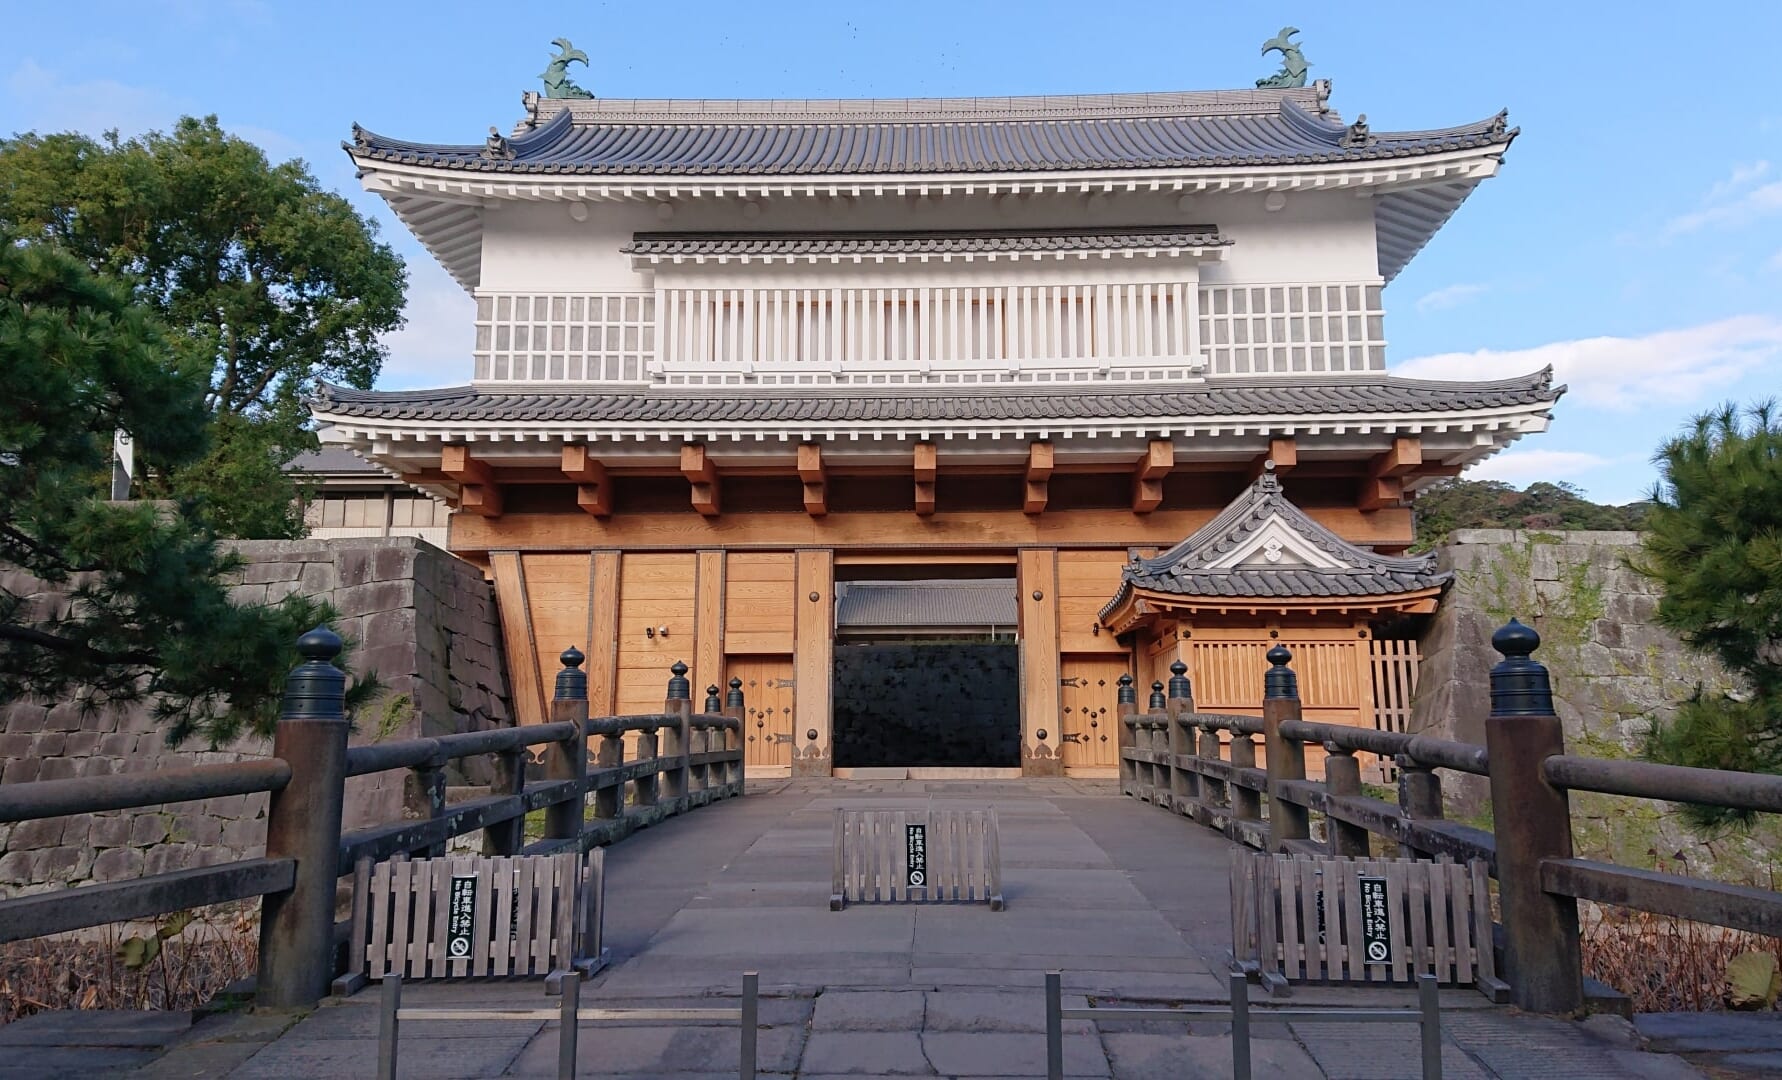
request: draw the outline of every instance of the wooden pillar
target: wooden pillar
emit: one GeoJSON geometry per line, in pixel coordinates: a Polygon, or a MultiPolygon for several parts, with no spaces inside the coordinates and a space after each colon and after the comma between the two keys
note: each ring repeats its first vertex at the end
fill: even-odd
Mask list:
{"type": "Polygon", "coordinates": [[[723,677],[723,660],[725,565],[724,553],[718,549],[697,552],[697,575],[695,605],[695,650],[691,683],[696,687],[720,683],[723,677]]]}
{"type": "Polygon", "coordinates": [[[608,550],[592,552],[590,626],[588,660],[589,708],[592,716],[609,716],[615,714],[618,679],[618,651],[621,554],[617,551],[608,550]]]}
{"type": "Polygon", "coordinates": [[[792,776],[829,776],[831,768],[834,599],[832,550],[798,550],[795,605],[794,662],[794,715],[792,776]]]}
{"type": "Polygon", "coordinates": [[[1017,582],[1020,615],[1021,733],[1023,775],[1033,776],[1062,776],[1063,766],[1060,750],[1061,701],[1058,604],[1057,597],[1057,551],[1052,549],[1029,549],[1019,552],[1017,582]]]}

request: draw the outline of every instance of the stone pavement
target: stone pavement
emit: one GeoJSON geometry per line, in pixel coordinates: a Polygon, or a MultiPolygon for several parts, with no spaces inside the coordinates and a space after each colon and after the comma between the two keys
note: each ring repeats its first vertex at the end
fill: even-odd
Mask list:
{"type": "MultiPolygon", "coordinates": [[[[616,960],[583,991],[583,1005],[734,1004],[745,969],[760,972],[762,1075],[801,1078],[881,1076],[1031,1077],[1043,1074],[1043,972],[1062,969],[1067,1003],[1224,1002],[1223,957],[1229,946],[1226,840],[1207,829],[1117,795],[1111,782],[755,781],[748,797],[664,822],[614,847],[609,853],[608,938],[616,960]],[[832,809],[838,806],[917,806],[931,800],[937,806],[998,806],[1007,912],[979,906],[857,906],[828,912],[832,809]]],[[[1632,1026],[1603,1017],[1581,1024],[1520,1015],[1457,989],[1443,992],[1446,1077],[1678,1078],[1704,1075],[1677,1056],[1642,1052],[1632,1026]]],[[[297,1018],[247,1014],[206,1018],[137,1077],[328,1078],[374,1076],[378,995],[372,990],[297,1018]]],[[[1225,1024],[1074,1022],[1066,1025],[1066,1072],[1075,1077],[1182,1078],[1230,1076],[1230,1045],[1225,1024]]],[[[1383,1079],[1419,1076],[1415,1026],[1274,1023],[1259,1017],[1253,1035],[1257,1077],[1383,1079]]],[[[402,1075],[434,1078],[555,1076],[557,1029],[553,1022],[405,1022],[402,1075]]],[[[579,1035],[581,1077],[734,1077],[738,1037],[734,1027],[584,1025],[579,1035]]],[[[538,982],[405,986],[404,1004],[471,1002],[484,1007],[550,1007],[538,982]]],[[[1410,991],[1298,988],[1293,1003],[1409,1005],[1410,991]]]]}

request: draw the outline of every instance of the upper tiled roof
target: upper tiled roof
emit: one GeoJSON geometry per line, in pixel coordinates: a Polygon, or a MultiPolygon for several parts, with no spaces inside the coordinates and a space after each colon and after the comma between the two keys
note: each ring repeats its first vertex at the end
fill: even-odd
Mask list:
{"type": "Polygon", "coordinates": [[[621,251],[639,257],[718,256],[765,256],[818,257],[833,255],[912,255],[968,253],[1101,251],[1215,247],[1230,244],[1212,225],[1130,227],[1117,230],[1055,230],[1033,229],[932,231],[927,233],[883,232],[639,233],[621,251]]]}
{"type": "Polygon", "coordinates": [[[1553,404],[1565,389],[1553,387],[1550,368],[1527,376],[1491,382],[1446,382],[1403,379],[1382,375],[1321,377],[1315,380],[1218,380],[1204,384],[1136,390],[988,390],[958,387],[931,390],[787,391],[774,394],[707,390],[647,390],[615,392],[584,388],[549,391],[490,389],[467,386],[411,391],[364,391],[324,385],[313,406],[323,417],[407,421],[474,423],[776,423],[1115,420],[1169,417],[1369,415],[1461,411],[1553,404]]]}
{"type": "Polygon", "coordinates": [[[1061,97],[808,102],[752,101],[541,100],[535,119],[510,138],[492,135],[486,144],[452,145],[396,141],[356,127],[348,150],[363,161],[421,165],[476,172],[596,175],[888,175],[1267,166],[1377,161],[1507,144],[1516,136],[1501,116],[1451,129],[1380,133],[1338,122],[1312,89],[1061,97]]]}
{"type": "Polygon", "coordinates": [[[1445,586],[1454,575],[1436,570],[1434,555],[1402,558],[1383,556],[1348,543],[1304,513],[1286,498],[1273,471],[1266,471],[1213,520],[1174,547],[1150,559],[1135,559],[1123,570],[1121,586],[1101,614],[1105,620],[1135,590],[1200,598],[1293,598],[1390,596],[1445,586]]]}

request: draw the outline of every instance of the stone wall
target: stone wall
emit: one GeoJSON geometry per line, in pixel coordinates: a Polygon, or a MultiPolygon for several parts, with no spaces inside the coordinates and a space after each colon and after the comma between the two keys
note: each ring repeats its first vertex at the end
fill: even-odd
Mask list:
{"type": "MultiPolygon", "coordinates": [[[[1460,530],[1437,553],[1441,568],[1455,570],[1456,580],[1421,642],[1422,661],[1410,729],[1483,745],[1489,705],[1489,670],[1501,657],[1490,647],[1491,634],[1513,616],[1537,629],[1543,640],[1534,657],[1548,666],[1569,752],[1604,758],[1632,757],[1652,720],[1674,717],[1677,705],[1697,691],[1722,695],[1736,683],[1713,659],[1690,650],[1655,621],[1660,587],[1631,568],[1628,561],[1639,553],[1639,534],[1629,532],[1460,530]]],[[[1760,853],[1766,832],[1720,839],[1710,851],[1665,804],[1607,796],[1574,795],[1575,842],[1594,855],[1641,867],[1682,853],[1686,859],[1721,860],[1716,876],[1732,879],[1764,873],[1767,860],[1760,853]],[[1739,848],[1750,848],[1746,871],[1737,869],[1739,848]]],[[[1481,822],[1490,809],[1484,778],[1444,774],[1450,814],[1481,822]]]]}
{"type": "MultiPolygon", "coordinates": [[[[353,672],[375,671],[384,690],[355,720],[354,744],[513,724],[493,592],[478,568],[412,537],[370,539],[239,542],[233,545],[246,561],[231,592],[239,602],[275,601],[295,592],[322,598],[337,609],[353,672]]],[[[40,820],[0,826],[0,893],[15,895],[89,881],[107,881],[258,855],[264,842],[266,795],[219,798],[158,809],[40,820]]],[[[38,704],[17,702],[0,706],[0,783],[99,775],[266,757],[270,741],[251,737],[222,749],[193,744],[170,748],[145,708],[83,714],[77,703],[38,704]]],[[[351,828],[400,818],[402,775],[384,774],[349,779],[345,823],[351,828]]],[[[484,778],[468,774],[452,783],[478,782],[484,778]]]]}

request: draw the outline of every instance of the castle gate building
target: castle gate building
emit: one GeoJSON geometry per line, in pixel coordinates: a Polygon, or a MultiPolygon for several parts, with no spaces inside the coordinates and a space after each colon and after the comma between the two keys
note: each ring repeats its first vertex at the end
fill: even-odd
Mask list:
{"type": "Polygon", "coordinates": [[[1321,82],[1308,87],[1102,96],[810,101],[620,100],[527,96],[518,127],[474,145],[422,145],[355,130],[349,151],[362,177],[477,302],[462,371],[440,372],[444,389],[378,392],[326,387],[313,405],[323,436],[450,505],[449,549],[484,567],[496,586],[519,717],[541,721],[558,652],[585,648],[595,711],[654,712],[671,662],[688,662],[696,691],[741,679],[748,705],[748,767],[755,776],[892,767],[1112,776],[1118,759],[1116,680],[1135,675],[1142,702],[1179,658],[1204,709],[1255,712],[1267,646],[1293,647],[1311,716],[1385,725],[1406,700],[1411,639],[1443,589],[1426,560],[1403,557],[1413,538],[1409,495],[1546,426],[1559,389],[1545,371],[1474,383],[1415,381],[1388,376],[1383,290],[1501,161],[1515,134],[1500,116],[1445,130],[1392,133],[1340,118],[1321,82]]]}

